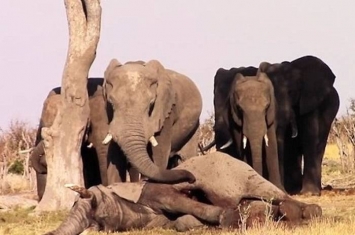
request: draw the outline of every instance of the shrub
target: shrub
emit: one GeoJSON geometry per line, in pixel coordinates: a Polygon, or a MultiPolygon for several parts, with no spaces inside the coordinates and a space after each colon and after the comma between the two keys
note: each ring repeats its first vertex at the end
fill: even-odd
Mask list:
{"type": "Polygon", "coordinates": [[[21,175],[22,179],[30,182],[30,187],[36,187],[31,175],[32,168],[30,169],[28,165],[29,159],[29,153],[21,154],[19,151],[29,149],[34,146],[33,145],[35,141],[36,129],[25,122],[17,120],[11,121],[8,130],[0,129],[0,181],[5,181],[6,176],[10,173],[21,175]]]}

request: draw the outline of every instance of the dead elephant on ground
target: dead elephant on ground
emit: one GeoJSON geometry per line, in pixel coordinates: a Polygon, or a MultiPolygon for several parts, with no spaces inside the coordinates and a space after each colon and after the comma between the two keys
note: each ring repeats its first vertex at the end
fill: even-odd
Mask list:
{"type": "Polygon", "coordinates": [[[177,169],[185,169],[191,172],[196,178],[195,184],[183,183],[172,185],[148,182],[132,183],[118,183],[105,187],[100,185],[92,187],[88,190],[78,186],[70,186],[70,188],[79,193],[80,197],[76,202],[66,220],[55,230],[46,234],[78,234],[87,229],[110,231],[124,231],[132,229],[161,227],[184,231],[205,225],[225,227],[239,227],[241,220],[241,211],[246,204],[249,208],[250,214],[247,223],[252,225],[252,221],[265,219],[265,206],[264,201],[272,203],[268,205],[272,210],[273,218],[291,222],[296,222],[313,217],[321,216],[323,210],[316,204],[306,204],[293,199],[254,171],[249,165],[226,154],[220,152],[216,152],[207,155],[194,157],[181,164],[177,169]]]}

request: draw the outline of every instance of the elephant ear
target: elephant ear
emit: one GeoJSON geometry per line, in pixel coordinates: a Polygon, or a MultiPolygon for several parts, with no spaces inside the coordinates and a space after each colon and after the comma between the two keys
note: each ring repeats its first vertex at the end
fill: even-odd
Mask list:
{"type": "Polygon", "coordinates": [[[214,79],[214,104],[215,122],[214,126],[215,136],[217,148],[221,147],[223,145],[229,141],[231,137],[228,127],[229,127],[229,117],[230,109],[229,100],[228,96],[230,92],[232,82],[233,82],[235,74],[234,69],[228,70],[221,68],[217,70],[214,79]]]}
{"type": "Polygon", "coordinates": [[[109,64],[104,73],[103,92],[104,97],[106,98],[107,93],[109,93],[109,92],[112,87],[108,87],[107,85],[107,81],[110,77],[111,72],[116,68],[122,66],[122,64],[116,59],[112,59],[109,64]]]}
{"type": "Polygon", "coordinates": [[[257,73],[257,79],[263,82],[268,85],[270,98],[270,103],[268,108],[266,112],[266,122],[268,127],[272,125],[274,123],[276,116],[276,101],[274,92],[274,88],[272,83],[267,74],[264,72],[262,71],[267,71],[267,70],[270,65],[270,64],[263,62],[262,64],[261,62],[259,69],[257,73]]]}
{"type": "Polygon", "coordinates": [[[229,101],[231,109],[231,114],[234,121],[238,126],[242,126],[242,114],[238,109],[237,105],[238,99],[235,95],[235,88],[240,84],[246,81],[246,79],[241,73],[237,73],[234,79],[229,96],[229,101]]]}
{"type": "Polygon", "coordinates": [[[268,73],[266,72],[270,69],[271,65],[270,63],[266,62],[261,62],[259,66],[259,68],[257,73],[263,72],[261,73],[268,73]]]}
{"type": "Polygon", "coordinates": [[[151,70],[156,78],[158,79],[157,92],[157,96],[154,104],[154,108],[151,116],[154,121],[155,131],[156,132],[160,131],[163,126],[165,119],[169,117],[169,116],[172,111],[173,106],[176,102],[176,94],[173,87],[171,79],[167,71],[159,61],[155,60],[151,60],[146,63],[145,67],[151,70]]]}
{"type": "Polygon", "coordinates": [[[291,62],[294,68],[300,70],[301,73],[302,85],[300,97],[300,116],[307,113],[317,108],[325,98],[329,94],[332,89],[335,80],[335,76],[331,70],[324,62],[317,58],[312,56],[305,56],[291,62]]]}

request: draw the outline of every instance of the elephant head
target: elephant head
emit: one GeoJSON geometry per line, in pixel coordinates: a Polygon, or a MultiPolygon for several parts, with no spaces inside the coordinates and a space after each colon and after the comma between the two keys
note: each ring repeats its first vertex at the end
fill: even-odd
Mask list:
{"type": "MultiPolygon", "coordinates": [[[[259,174],[262,174],[262,154],[263,140],[266,146],[268,146],[269,141],[267,133],[269,128],[275,123],[275,111],[276,113],[274,90],[272,83],[266,74],[259,69],[256,76],[244,76],[240,73],[237,73],[232,84],[231,91],[229,95],[229,104],[231,108],[230,112],[232,117],[232,120],[241,131],[242,135],[242,143],[236,143],[244,147],[245,149],[247,141],[249,141],[252,155],[253,167],[259,174]]],[[[271,139],[272,143],[276,143],[276,139],[271,139]]],[[[271,138],[276,138],[273,134],[271,138]]],[[[263,63],[259,66],[262,67],[263,63]]]]}
{"type": "Polygon", "coordinates": [[[151,179],[161,182],[176,182],[187,181],[192,182],[196,179],[190,172],[183,170],[166,170],[160,169],[153,163],[148,154],[146,145],[150,142],[153,147],[157,145],[154,135],[160,132],[163,126],[165,119],[169,117],[175,103],[176,96],[172,84],[171,80],[165,69],[158,61],[154,60],[144,63],[139,62],[135,63],[120,64],[115,58],[110,63],[105,72],[105,96],[108,102],[112,105],[113,111],[113,117],[110,123],[109,133],[103,142],[107,143],[113,138],[123,151],[132,165],[141,173],[151,179]]]}

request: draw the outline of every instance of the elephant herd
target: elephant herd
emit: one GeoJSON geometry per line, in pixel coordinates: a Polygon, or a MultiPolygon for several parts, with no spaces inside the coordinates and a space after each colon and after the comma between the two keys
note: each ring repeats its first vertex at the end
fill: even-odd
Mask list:
{"type": "MultiPolygon", "coordinates": [[[[331,124],[339,108],[339,99],[337,91],[333,87],[335,76],[329,67],[317,57],[305,56],[290,62],[274,64],[262,62],[259,67],[243,67],[227,69],[219,68],[214,78],[215,143],[217,150],[248,163],[261,175],[282,190],[292,193],[309,193],[313,195],[320,195],[321,187],[321,165],[331,124]]],[[[135,182],[140,181],[140,176],[148,178],[150,182],[177,184],[185,182],[194,183],[196,179],[192,171],[182,168],[170,169],[189,158],[197,155],[199,120],[202,108],[202,97],[194,82],[184,75],[165,68],[160,62],[153,60],[147,62],[137,61],[122,64],[113,58],[104,73],[104,78],[89,78],[87,85],[89,97],[90,115],[81,149],[83,164],[83,172],[86,188],[101,184],[105,186],[127,181],[126,176],[129,171],[130,181],[135,182]]],[[[45,190],[47,169],[41,129],[52,125],[57,112],[60,107],[60,88],[52,89],[44,102],[35,144],[29,161],[37,174],[37,192],[40,201],[45,190]]],[[[205,172],[211,172],[214,168],[207,168],[205,172]]]]}

